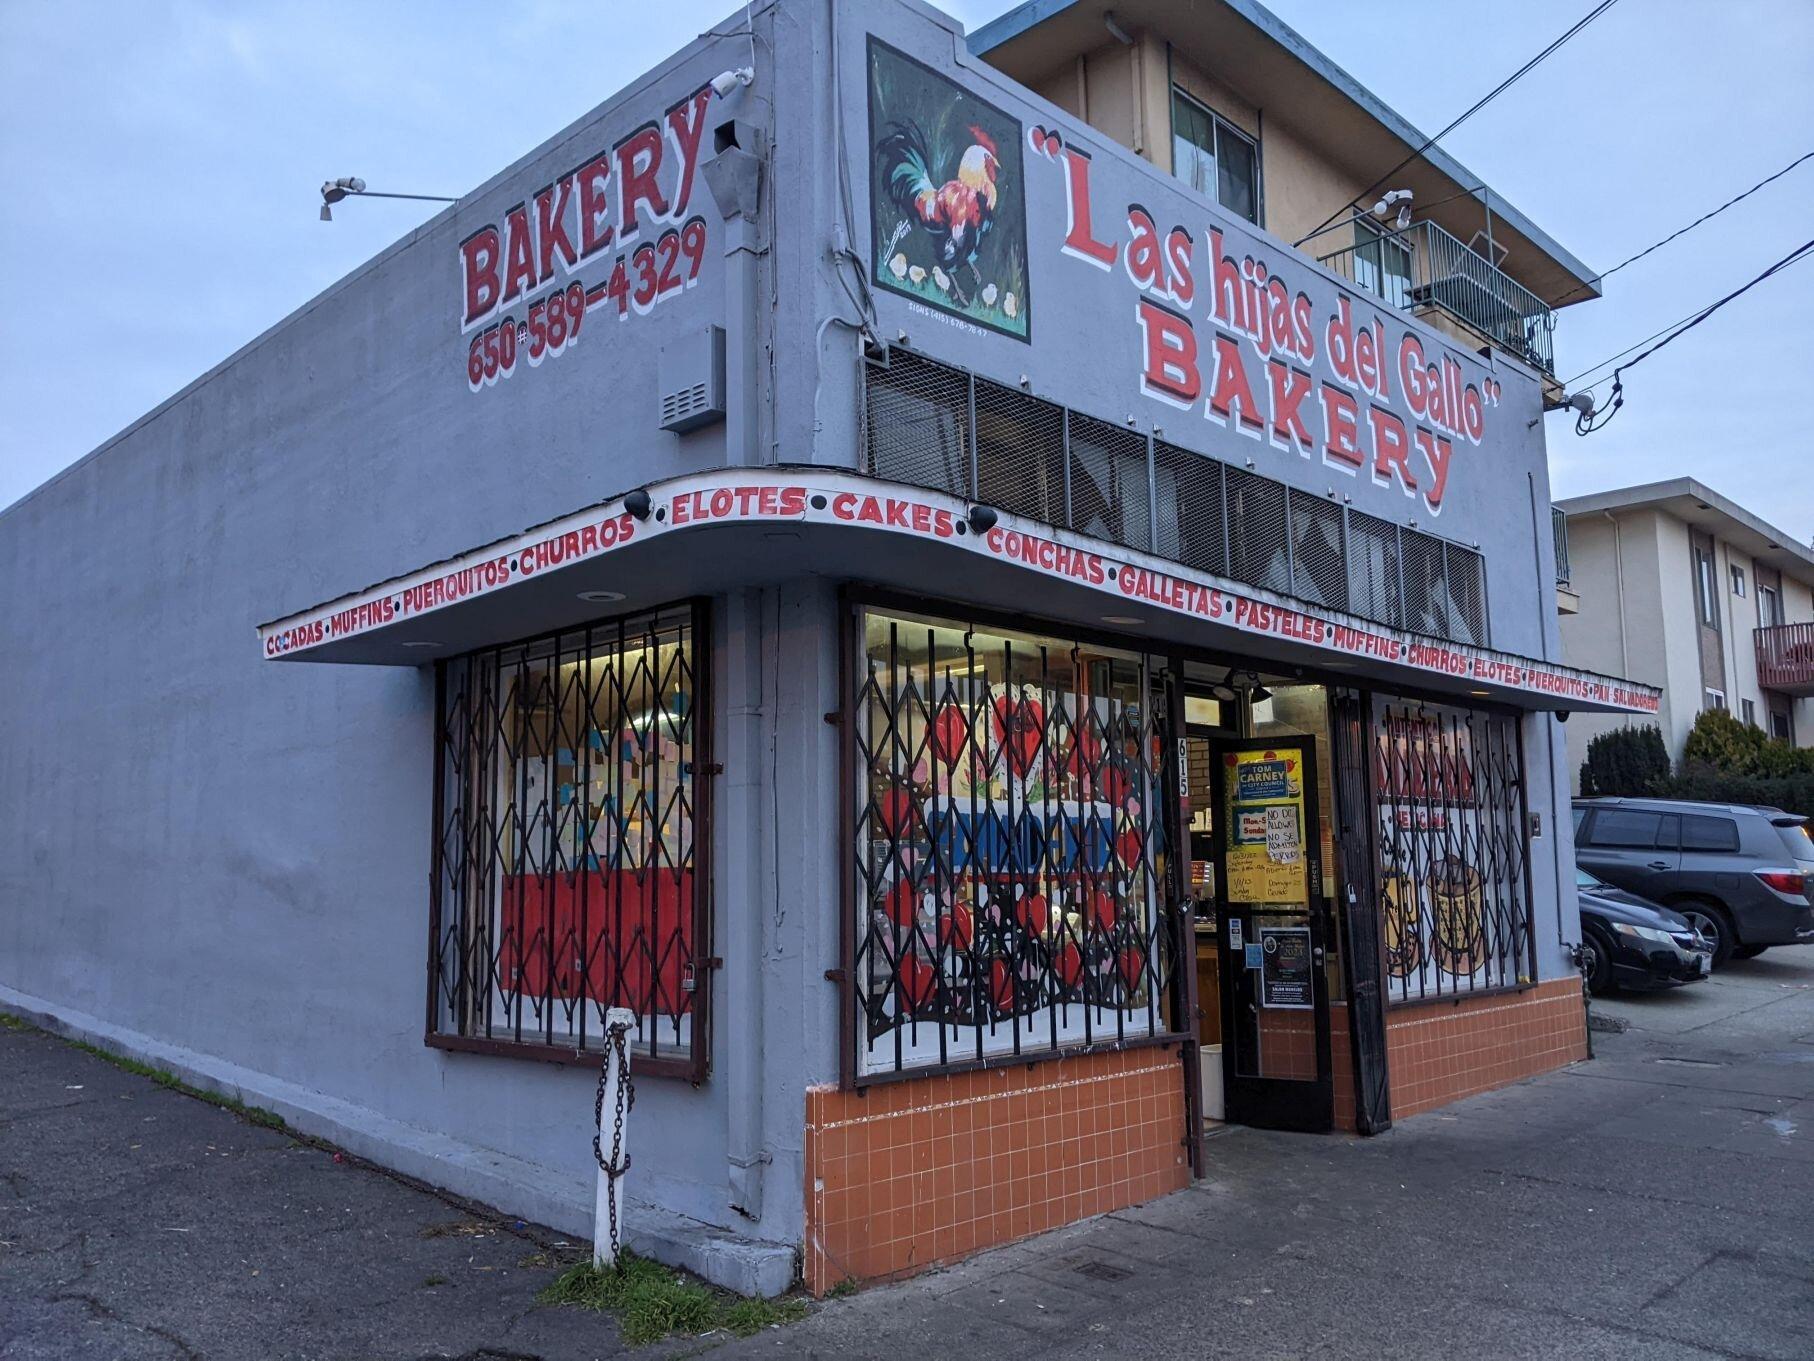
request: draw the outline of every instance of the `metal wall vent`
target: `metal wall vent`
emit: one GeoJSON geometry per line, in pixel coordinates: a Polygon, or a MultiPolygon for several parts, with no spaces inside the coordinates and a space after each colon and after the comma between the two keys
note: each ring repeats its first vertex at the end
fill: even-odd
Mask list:
{"type": "Polygon", "coordinates": [[[724,330],[712,325],[668,343],[661,349],[658,362],[659,428],[680,434],[725,419],[724,378],[724,330]]]}

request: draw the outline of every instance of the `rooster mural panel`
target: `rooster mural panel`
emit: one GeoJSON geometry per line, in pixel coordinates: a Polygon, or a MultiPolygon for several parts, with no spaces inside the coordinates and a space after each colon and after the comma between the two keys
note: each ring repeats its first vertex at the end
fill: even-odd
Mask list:
{"type": "Polygon", "coordinates": [[[1030,321],[1020,123],[937,73],[872,38],[869,48],[873,277],[885,288],[1024,340],[1028,338],[1030,321]]]}

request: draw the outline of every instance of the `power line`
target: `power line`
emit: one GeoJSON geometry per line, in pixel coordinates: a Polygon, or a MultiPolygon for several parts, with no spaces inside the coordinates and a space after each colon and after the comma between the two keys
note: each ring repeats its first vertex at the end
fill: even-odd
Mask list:
{"type": "Polygon", "coordinates": [[[1466,121],[1557,50],[1615,4],[1618,0],[1601,0],[1596,6],[1566,31],[1501,82],[1440,131],[1428,139],[1349,202],[1325,219],[1313,230],[1293,243],[1294,248],[1319,234],[1349,210],[1364,202],[1393,176],[1466,121]]]}
{"type": "MultiPolygon", "coordinates": [[[[1584,412],[1577,418],[1576,431],[1578,435],[1591,434],[1607,425],[1623,406],[1622,377],[1624,372],[1662,349],[1706,320],[1721,308],[1778,272],[1814,253],[1814,239],[1810,239],[1746,283],[1674,326],[1658,333],[1662,338],[1614,371],[1612,378],[1611,402],[1603,413],[1584,412]]],[[[1643,346],[1657,337],[1653,336],[1637,343],[1643,346]]],[[[1593,367],[1604,367],[1604,363],[1593,367]]]]}
{"type": "MultiPolygon", "coordinates": [[[[1735,292],[1689,314],[1573,376],[1562,384],[1566,390],[1581,378],[1605,368],[1658,337],[1694,321],[1704,313],[1710,313],[1770,275],[1804,257],[1814,245],[1812,241],[1799,248],[1735,292]]],[[[1603,378],[1583,390],[1592,390],[1608,380],[1603,378]]]]}
{"type": "MultiPolygon", "coordinates": [[[[1814,150],[1798,157],[1780,170],[1674,232],[1597,275],[1592,286],[1598,287],[1608,277],[1682,236],[1750,196],[1814,157],[1814,150]]],[[[1577,294],[1586,291],[1591,285],[1583,283],[1551,305],[1557,307],[1564,305],[1577,294]]]]}

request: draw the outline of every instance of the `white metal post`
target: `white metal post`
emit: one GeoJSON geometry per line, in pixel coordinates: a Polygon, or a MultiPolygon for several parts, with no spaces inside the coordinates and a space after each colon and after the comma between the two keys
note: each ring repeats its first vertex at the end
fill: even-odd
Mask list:
{"type": "Polygon", "coordinates": [[[628,1130],[630,1059],[636,1024],[635,1014],[627,1008],[615,1007],[607,1011],[605,1028],[606,1050],[600,1078],[596,1151],[599,1164],[595,1203],[594,1266],[615,1266],[623,1234],[623,1185],[629,1165],[628,1130]]]}

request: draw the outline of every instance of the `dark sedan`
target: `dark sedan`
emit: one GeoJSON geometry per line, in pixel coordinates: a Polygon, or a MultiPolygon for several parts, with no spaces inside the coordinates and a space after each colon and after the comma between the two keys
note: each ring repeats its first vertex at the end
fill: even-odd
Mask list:
{"type": "Polygon", "coordinates": [[[1591,991],[1598,995],[1618,988],[1657,989],[1705,979],[1711,970],[1712,952],[1708,943],[1685,917],[1602,881],[1578,868],[1576,874],[1582,929],[1583,968],[1591,991]]]}

